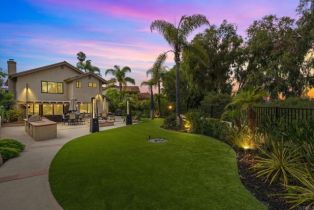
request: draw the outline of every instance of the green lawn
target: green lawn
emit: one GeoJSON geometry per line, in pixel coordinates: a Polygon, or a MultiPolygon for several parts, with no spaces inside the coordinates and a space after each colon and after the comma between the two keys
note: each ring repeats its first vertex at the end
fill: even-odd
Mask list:
{"type": "Polygon", "coordinates": [[[256,200],[245,188],[241,183],[237,171],[235,152],[228,146],[212,138],[203,136],[169,131],[160,128],[161,120],[146,121],[141,124],[106,131],[78,138],[65,145],[55,157],[50,168],[49,178],[52,191],[57,200],[65,210],[71,209],[76,210],[82,209],[87,210],[99,209],[122,210],[126,209],[139,210],[204,210],[243,210],[250,209],[254,210],[267,209],[256,200]],[[169,141],[164,144],[156,144],[148,143],[147,139],[149,135],[153,137],[163,137],[169,141]]]}

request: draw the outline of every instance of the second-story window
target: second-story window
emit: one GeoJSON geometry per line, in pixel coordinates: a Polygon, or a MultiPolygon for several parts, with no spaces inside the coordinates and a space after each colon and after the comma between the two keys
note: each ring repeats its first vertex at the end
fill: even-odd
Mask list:
{"type": "Polygon", "coordinates": [[[76,88],[81,88],[81,81],[76,81],[76,88]]]}
{"type": "Polygon", "coordinates": [[[97,86],[98,85],[94,82],[88,82],[88,87],[96,88],[97,86]]]}
{"type": "Polygon", "coordinates": [[[63,94],[63,83],[61,82],[42,81],[41,84],[41,92],[44,93],[59,94],[63,94]]]}

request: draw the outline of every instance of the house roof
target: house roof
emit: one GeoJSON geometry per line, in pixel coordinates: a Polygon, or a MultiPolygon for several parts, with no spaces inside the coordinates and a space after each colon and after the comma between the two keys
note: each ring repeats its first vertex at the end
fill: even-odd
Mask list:
{"type": "Polygon", "coordinates": [[[91,76],[96,78],[100,80],[100,82],[101,80],[104,85],[105,83],[106,85],[107,81],[98,75],[93,73],[83,73],[83,74],[69,78],[64,80],[66,82],[71,82],[78,79],[88,76],[91,76]]]}
{"type": "Polygon", "coordinates": [[[77,72],[77,73],[84,74],[84,72],[83,72],[69,63],[65,61],[61,62],[45,66],[44,66],[37,68],[32,69],[17,73],[8,76],[11,78],[15,78],[21,76],[22,76],[33,73],[40,71],[49,69],[54,68],[60,66],[66,66],[71,69],[77,72]]]}
{"type": "Polygon", "coordinates": [[[134,93],[140,93],[140,89],[139,86],[124,86],[123,89],[125,92],[134,93]]]}
{"type": "Polygon", "coordinates": [[[142,93],[139,94],[139,99],[149,99],[150,97],[150,93],[146,92],[142,93]]]}

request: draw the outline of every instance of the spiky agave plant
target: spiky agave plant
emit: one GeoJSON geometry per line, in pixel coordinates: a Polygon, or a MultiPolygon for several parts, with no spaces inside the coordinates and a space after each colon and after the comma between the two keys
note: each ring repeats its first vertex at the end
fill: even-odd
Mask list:
{"type": "Polygon", "coordinates": [[[294,206],[289,209],[293,209],[301,205],[306,205],[306,209],[314,209],[314,179],[313,174],[310,174],[310,171],[303,175],[305,176],[299,180],[301,185],[302,186],[294,185],[288,185],[287,188],[287,193],[281,196],[294,206]]]}
{"type": "Polygon", "coordinates": [[[302,159],[298,148],[284,144],[284,141],[272,141],[269,149],[260,148],[261,154],[256,159],[256,163],[251,168],[256,171],[257,178],[258,177],[264,178],[266,182],[268,182],[271,184],[276,181],[281,181],[285,188],[289,183],[290,179],[293,178],[298,179],[303,176],[302,159]]]}

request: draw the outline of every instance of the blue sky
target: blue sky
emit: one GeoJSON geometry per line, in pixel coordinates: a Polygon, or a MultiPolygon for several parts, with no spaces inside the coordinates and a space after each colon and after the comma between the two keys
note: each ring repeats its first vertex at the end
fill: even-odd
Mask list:
{"type": "MultiPolygon", "coordinates": [[[[225,19],[237,25],[240,33],[245,36],[245,29],[255,20],[270,14],[295,17],[295,10],[298,4],[299,0],[261,0],[257,1],[245,0],[196,0],[192,1],[184,0],[152,0],[148,1],[118,0],[1,0],[0,26],[0,67],[6,70],[6,61],[11,58],[16,59],[18,66],[18,71],[21,71],[66,60],[74,65],[76,64],[76,52],[81,51],[85,52],[95,65],[103,70],[111,67],[116,64],[122,66],[128,65],[133,69],[132,75],[136,80],[138,84],[146,78],[146,71],[153,63],[158,54],[168,49],[167,44],[158,33],[150,33],[149,26],[153,19],[164,19],[176,23],[182,15],[188,15],[198,13],[204,14],[212,24],[219,24],[225,19]]],[[[173,63],[169,59],[168,66],[173,63]]]]}

